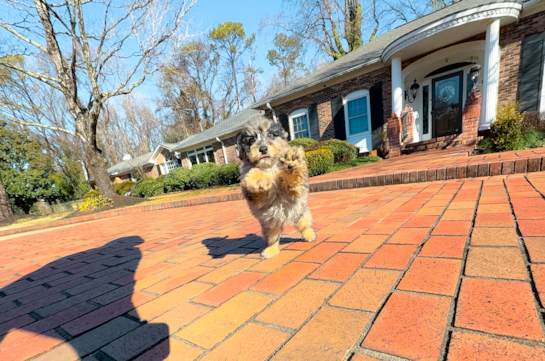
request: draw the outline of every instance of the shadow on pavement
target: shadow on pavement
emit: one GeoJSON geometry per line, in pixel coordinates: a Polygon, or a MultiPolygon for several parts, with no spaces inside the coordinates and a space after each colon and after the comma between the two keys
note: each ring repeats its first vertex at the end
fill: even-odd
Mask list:
{"type": "MultiPolygon", "coordinates": [[[[242,238],[229,238],[228,236],[222,237],[214,237],[205,239],[201,242],[209,249],[208,255],[210,255],[214,258],[224,258],[225,256],[233,254],[244,255],[252,253],[260,253],[265,247],[266,243],[261,237],[255,234],[249,234],[242,238]]],[[[281,245],[289,244],[297,242],[306,242],[298,238],[282,237],[280,241],[281,245]]]]}
{"type": "MultiPolygon", "coordinates": [[[[133,311],[134,273],[143,255],[137,246],[144,242],[139,236],[118,238],[101,247],[91,249],[58,259],[29,274],[23,275],[16,281],[0,289],[0,357],[2,361],[28,359],[66,341],[64,345],[43,354],[35,360],[78,360],[90,355],[86,360],[131,360],[170,336],[167,324],[146,323],[133,311]]],[[[168,342],[164,342],[153,350],[152,360],[164,360],[169,354],[168,342]]]]}

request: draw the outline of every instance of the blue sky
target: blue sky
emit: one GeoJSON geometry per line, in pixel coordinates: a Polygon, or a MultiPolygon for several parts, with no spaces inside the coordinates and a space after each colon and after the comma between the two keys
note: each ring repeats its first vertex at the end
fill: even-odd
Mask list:
{"type": "MultiPolygon", "coordinates": [[[[193,26],[193,33],[207,33],[213,28],[219,24],[228,21],[241,22],[243,25],[247,34],[256,33],[257,37],[256,44],[257,54],[254,65],[263,69],[265,71],[261,75],[261,80],[265,83],[274,71],[266,59],[267,50],[272,49],[272,41],[274,37],[274,33],[265,31],[259,34],[259,25],[262,18],[268,14],[275,15],[281,8],[282,0],[198,0],[196,6],[192,9],[191,14],[193,26]]],[[[153,96],[156,90],[153,85],[156,79],[151,79],[136,90],[153,96]]]]}

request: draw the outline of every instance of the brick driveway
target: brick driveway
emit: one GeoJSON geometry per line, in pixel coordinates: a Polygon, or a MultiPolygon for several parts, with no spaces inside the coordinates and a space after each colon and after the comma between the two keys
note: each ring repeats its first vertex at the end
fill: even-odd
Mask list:
{"type": "Polygon", "coordinates": [[[295,232],[284,237],[280,256],[267,260],[260,259],[259,227],[242,201],[238,201],[134,214],[0,240],[0,360],[140,360],[323,360],[545,360],[542,313],[545,291],[545,173],[533,173],[526,178],[519,175],[375,187],[311,194],[310,202],[319,238],[317,243],[302,243],[295,232]]]}

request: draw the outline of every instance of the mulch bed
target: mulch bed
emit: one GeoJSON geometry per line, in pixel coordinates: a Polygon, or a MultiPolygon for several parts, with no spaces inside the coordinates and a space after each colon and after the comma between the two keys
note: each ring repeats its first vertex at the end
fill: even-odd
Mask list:
{"type": "Polygon", "coordinates": [[[17,223],[18,220],[23,219],[33,220],[39,218],[43,216],[35,215],[30,215],[26,214],[24,215],[14,215],[12,219],[8,220],[0,220],[0,227],[3,227],[8,226],[12,224],[17,223]]]}
{"type": "Polygon", "coordinates": [[[127,196],[118,196],[113,198],[113,204],[109,206],[101,208],[94,210],[89,210],[81,212],[76,211],[69,214],[62,219],[64,219],[82,216],[98,213],[124,207],[132,206],[146,201],[146,199],[142,198],[127,196]]]}

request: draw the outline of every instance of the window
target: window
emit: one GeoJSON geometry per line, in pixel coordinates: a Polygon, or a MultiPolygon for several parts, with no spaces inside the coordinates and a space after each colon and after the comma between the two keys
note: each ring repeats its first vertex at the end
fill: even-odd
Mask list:
{"type": "Polygon", "coordinates": [[[427,85],[423,86],[423,129],[422,134],[428,134],[429,132],[429,87],[430,86],[427,85]]]}
{"type": "Polygon", "coordinates": [[[345,99],[345,114],[347,129],[347,135],[354,135],[360,133],[369,132],[370,123],[370,116],[369,93],[366,89],[349,94],[345,99]]]}
{"type": "Polygon", "coordinates": [[[208,147],[199,148],[192,151],[188,152],[188,158],[192,166],[196,164],[207,163],[214,163],[215,161],[214,152],[212,147],[208,145],[208,147]]]}
{"type": "Polygon", "coordinates": [[[306,138],[310,138],[310,128],[308,116],[308,112],[305,108],[294,112],[290,114],[290,127],[291,139],[306,138]]]}

